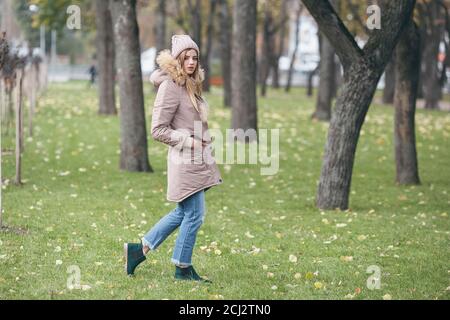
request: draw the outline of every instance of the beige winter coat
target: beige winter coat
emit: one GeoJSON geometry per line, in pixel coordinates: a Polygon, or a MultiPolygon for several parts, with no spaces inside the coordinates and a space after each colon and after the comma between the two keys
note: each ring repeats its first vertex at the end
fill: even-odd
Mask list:
{"type": "MultiPolygon", "coordinates": [[[[205,99],[199,103],[199,111],[195,110],[184,85],[185,81],[180,71],[178,61],[172,57],[169,51],[163,51],[158,56],[157,61],[160,68],[152,73],[150,80],[158,89],[153,108],[151,126],[151,134],[154,139],[169,146],[167,158],[167,201],[180,202],[198,191],[203,189],[207,190],[211,187],[223,183],[219,170],[212,154],[211,136],[208,131],[207,116],[208,105],[205,99]],[[203,148],[201,142],[202,138],[208,144],[203,148]],[[190,148],[194,138],[195,149],[190,148]],[[194,136],[194,124],[196,128],[196,136],[194,136]]],[[[201,71],[202,79],[204,73],[201,71]]]]}

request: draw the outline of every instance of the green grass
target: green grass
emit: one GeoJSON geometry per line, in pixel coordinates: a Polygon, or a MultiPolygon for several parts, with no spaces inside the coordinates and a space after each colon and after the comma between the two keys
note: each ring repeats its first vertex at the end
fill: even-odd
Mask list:
{"type": "MultiPolygon", "coordinates": [[[[12,184],[15,169],[13,156],[3,156],[2,175],[9,180],[3,189],[4,220],[9,227],[27,228],[28,234],[20,235],[10,232],[0,234],[0,299],[347,299],[449,299],[449,233],[450,176],[449,158],[450,113],[417,110],[417,141],[421,186],[395,186],[395,166],[393,154],[393,108],[377,105],[371,107],[358,144],[351,190],[350,209],[346,211],[322,211],[313,206],[328,124],[309,120],[314,106],[314,99],[307,98],[303,89],[294,89],[291,94],[269,90],[268,97],[259,99],[259,128],[280,128],[280,171],[274,176],[260,176],[260,165],[219,165],[225,183],[206,192],[207,216],[198,236],[193,262],[199,272],[215,282],[211,285],[174,281],[170,258],[176,232],[138,269],[134,278],[125,277],[122,256],[123,241],[135,241],[176,205],[165,200],[167,147],[149,138],[149,154],[154,173],[129,173],[119,171],[119,120],[115,117],[98,117],[96,91],[79,82],[52,85],[40,101],[35,120],[35,136],[26,140],[23,158],[23,187],[12,184]],[[381,289],[369,290],[366,285],[368,277],[367,267],[377,265],[381,271],[381,289]],[[87,290],[68,290],[67,284],[72,264],[81,270],[81,283],[87,290]]],[[[230,124],[230,111],[222,108],[221,89],[215,88],[208,96],[212,111],[210,127],[225,130],[230,124]]],[[[151,88],[146,85],[147,130],[150,126],[150,112],[154,97],[151,88]]],[[[12,137],[3,136],[3,148],[12,147],[12,137]]]]}

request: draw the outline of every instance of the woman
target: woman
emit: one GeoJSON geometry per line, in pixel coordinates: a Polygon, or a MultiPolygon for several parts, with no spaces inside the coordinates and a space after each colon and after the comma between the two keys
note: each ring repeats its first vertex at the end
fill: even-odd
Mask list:
{"type": "Polygon", "coordinates": [[[168,181],[167,194],[167,200],[177,203],[177,207],[165,216],[142,238],[141,243],[125,243],[124,248],[127,274],[132,276],[136,267],[146,259],[145,255],[150,251],[155,249],[176,229],[180,227],[171,261],[175,264],[175,278],[183,280],[208,281],[197,274],[191,263],[191,259],[197,233],[204,220],[205,212],[205,193],[210,187],[223,183],[220,173],[212,155],[211,138],[209,134],[207,121],[208,107],[206,100],[202,96],[202,82],[204,78],[204,74],[199,64],[199,49],[196,43],[187,35],[174,35],[172,39],[172,50],[162,50],[157,57],[157,63],[161,67],[152,74],[150,80],[158,89],[152,115],[151,133],[154,139],[169,146],[167,177],[168,181]]]}

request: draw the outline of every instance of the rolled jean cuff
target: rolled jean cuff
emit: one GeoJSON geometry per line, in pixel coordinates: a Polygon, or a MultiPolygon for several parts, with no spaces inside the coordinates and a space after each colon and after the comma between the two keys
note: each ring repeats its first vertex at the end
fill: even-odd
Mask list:
{"type": "Polygon", "coordinates": [[[188,267],[192,265],[191,263],[183,263],[178,260],[172,258],[171,261],[171,262],[177,266],[182,267],[188,267]]]}
{"type": "Polygon", "coordinates": [[[146,246],[150,248],[150,250],[152,250],[153,252],[154,248],[149,241],[144,238],[146,237],[142,237],[141,239],[143,247],[144,246],[146,246]]]}

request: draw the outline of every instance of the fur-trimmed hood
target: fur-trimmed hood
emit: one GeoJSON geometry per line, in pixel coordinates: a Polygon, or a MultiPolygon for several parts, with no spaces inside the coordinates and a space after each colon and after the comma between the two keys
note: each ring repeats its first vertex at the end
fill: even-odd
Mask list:
{"type": "MultiPolygon", "coordinates": [[[[169,50],[163,50],[157,55],[156,61],[160,68],[154,71],[151,76],[150,80],[152,84],[157,87],[165,80],[170,79],[174,80],[179,86],[184,86],[186,82],[186,78],[187,76],[183,74],[181,66],[177,59],[173,58],[169,50]]],[[[200,78],[203,83],[204,80],[204,70],[199,66],[199,72],[200,78]]]]}
{"type": "MultiPolygon", "coordinates": [[[[169,50],[163,50],[157,55],[156,61],[160,68],[156,70],[152,73],[150,77],[150,81],[154,86],[158,88],[162,82],[169,79],[174,80],[176,84],[180,86],[184,86],[186,82],[188,75],[182,72],[182,67],[177,59],[173,58],[169,50]]],[[[198,112],[202,122],[207,122],[209,106],[204,97],[201,97],[202,100],[197,104],[199,108],[198,112]]],[[[203,82],[204,80],[204,71],[199,65],[199,69],[200,81],[203,82]]]]}

